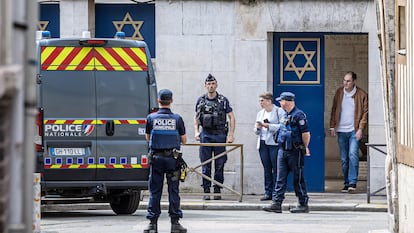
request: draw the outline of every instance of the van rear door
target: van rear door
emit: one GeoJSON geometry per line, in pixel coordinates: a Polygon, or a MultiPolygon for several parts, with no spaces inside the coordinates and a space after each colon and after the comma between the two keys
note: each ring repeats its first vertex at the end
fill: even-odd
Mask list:
{"type": "Polygon", "coordinates": [[[43,109],[44,122],[44,144],[45,148],[44,157],[44,173],[43,177],[45,182],[62,181],[81,181],[94,180],[96,176],[96,134],[95,125],[97,124],[96,111],[96,95],[94,65],[90,60],[91,52],[94,49],[90,47],[80,47],[79,41],[63,40],[51,40],[40,43],[40,69],[39,74],[40,102],[43,109]]]}
{"type": "Polygon", "coordinates": [[[148,173],[147,164],[141,164],[141,159],[146,157],[148,149],[147,143],[145,139],[145,129],[146,117],[150,110],[149,78],[147,52],[145,47],[138,47],[137,43],[113,40],[108,42],[104,47],[96,47],[96,84],[97,118],[106,123],[97,126],[97,151],[98,159],[97,180],[117,181],[147,181],[148,173]]]}

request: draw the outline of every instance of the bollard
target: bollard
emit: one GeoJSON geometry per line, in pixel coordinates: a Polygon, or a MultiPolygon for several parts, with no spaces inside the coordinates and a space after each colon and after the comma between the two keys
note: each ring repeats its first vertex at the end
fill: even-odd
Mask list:
{"type": "Polygon", "coordinates": [[[33,215],[32,232],[35,233],[40,233],[41,217],[41,194],[40,177],[40,173],[33,173],[33,215]]]}

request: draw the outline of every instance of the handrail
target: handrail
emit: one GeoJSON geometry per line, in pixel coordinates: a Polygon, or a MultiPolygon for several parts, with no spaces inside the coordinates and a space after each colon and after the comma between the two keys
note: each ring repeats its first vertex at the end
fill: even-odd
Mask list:
{"type": "MultiPolygon", "coordinates": [[[[367,203],[370,203],[371,196],[374,196],[385,189],[385,186],[382,187],[375,191],[371,193],[370,186],[370,153],[368,149],[367,164],[367,170],[368,168],[367,177],[367,203]]],[[[379,152],[384,155],[387,155],[387,152],[377,147],[385,147],[388,145],[384,144],[374,144],[366,143],[365,145],[379,152]]]]}
{"type": "MultiPolygon", "coordinates": [[[[198,175],[205,179],[206,179],[219,186],[226,189],[235,194],[239,196],[239,202],[242,202],[243,190],[243,169],[244,165],[243,156],[243,144],[227,143],[191,143],[187,144],[183,144],[182,146],[219,146],[234,147],[227,150],[227,149],[223,152],[217,155],[212,155],[212,158],[209,159],[205,161],[200,164],[193,167],[188,166],[188,170],[189,172],[193,172],[198,175]],[[204,165],[224,156],[228,153],[237,149],[240,148],[240,192],[236,191],[220,182],[214,180],[214,179],[203,174],[200,171],[196,170],[204,165]]],[[[215,196],[222,195],[224,194],[218,194],[212,193],[208,195],[215,196]]]]}

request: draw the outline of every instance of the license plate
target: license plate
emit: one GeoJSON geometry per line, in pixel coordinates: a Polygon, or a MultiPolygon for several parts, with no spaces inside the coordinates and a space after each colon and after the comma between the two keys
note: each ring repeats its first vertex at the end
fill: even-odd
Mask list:
{"type": "Polygon", "coordinates": [[[72,156],[85,155],[85,148],[53,148],[52,150],[52,154],[58,156],[66,156],[64,155],[72,156]]]}

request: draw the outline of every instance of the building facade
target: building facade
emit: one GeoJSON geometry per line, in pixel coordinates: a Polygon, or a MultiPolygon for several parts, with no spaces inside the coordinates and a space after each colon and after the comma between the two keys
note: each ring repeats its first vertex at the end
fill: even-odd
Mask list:
{"type": "MultiPolygon", "coordinates": [[[[414,83],[413,79],[414,71],[414,45],[413,41],[414,37],[414,31],[413,27],[414,19],[414,5],[412,1],[392,1],[388,4],[395,4],[395,75],[396,125],[390,124],[396,127],[395,141],[396,143],[396,170],[396,179],[391,182],[391,187],[397,187],[392,194],[392,200],[396,200],[395,206],[397,211],[393,212],[395,225],[392,229],[398,229],[398,232],[411,232],[414,228],[414,224],[412,220],[414,217],[414,200],[411,194],[414,189],[414,184],[410,179],[414,174],[414,98],[412,94],[414,90],[414,83]]],[[[393,25],[386,24],[393,29],[393,25]]]]}
{"type": "MultiPolygon", "coordinates": [[[[203,1],[176,1],[158,0],[154,2],[134,4],[129,1],[119,2],[78,0],[60,0],[57,15],[51,18],[59,21],[59,37],[80,37],[83,31],[90,31],[92,36],[106,37],[118,30],[132,30],[125,36],[153,43],[153,60],[159,89],[168,88],[174,92],[174,110],[182,115],[185,120],[190,143],[195,143],[193,125],[196,99],[204,93],[204,80],[210,72],[218,79],[218,92],[228,97],[235,112],[236,122],[235,143],[244,144],[244,161],[241,165],[237,151],[229,153],[229,159],[225,168],[225,185],[239,189],[240,165],[244,168],[243,190],[245,194],[263,194],[263,176],[253,128],[256,114],[259,109],[258,96],[265,91],[272,91],[275,96],[284,91],[293,91],[297,96],[297,105],[308,114],[312,136],[310,148],[313,155],[305,160],[305,177],[311,192],[325,192],[330,179],[341,181],[340,162],[336,139],[328,136],[330,110],[333,96],[337,87],[341,86],[344,73],[353,69],[358,75],[358,85],[369,93],[369,114],[368,143],[385,144],[384,115],[382,99],[375,2],[370,0],[360,1],[203,1]],[[120,13],[111,19],[107,10],[105,16],[109,21],[102,27],[101,9],[114,4],[121,6],[116,6],[120,13]],[[153,31],[143,28],[150,23],[151,17],[141,18],[153,10],[153,31]],[[148,8],[134,13],[131,9],[144,6],[148,8]],[[121,4],[128,4],[127,11],[121,4]]],[[[370,148],[370,190],[377,190],[384,186],[384,155],[370,148]]],[[[200,192],[201,177],[190,175],[186,182],[181,185],[182,189],[191,192],[200,192]]],[[[199,164],[198,147],[184,147],[185,158],[190,165],[199,164]]],[[[360,162],[360,179],[366,179],[367,162],[360,162]]],[[[50,30],[43,22],[43,29],[50,30]]]]}

